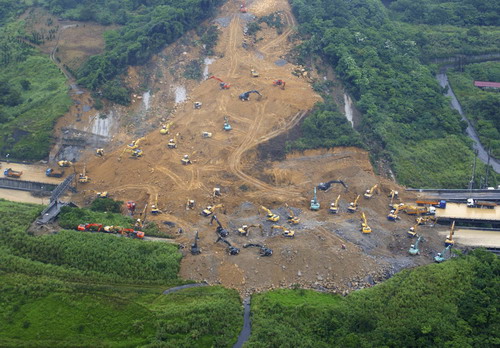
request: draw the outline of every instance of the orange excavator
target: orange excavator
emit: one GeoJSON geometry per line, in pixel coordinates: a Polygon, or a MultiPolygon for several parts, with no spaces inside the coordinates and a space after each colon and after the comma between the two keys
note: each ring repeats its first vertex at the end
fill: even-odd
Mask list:
{"type": "Polygon", "coordinates": [[[86,231],[99,232],[103,229],[103,225],[101,224],[93,223],[89,223],[87,224],[82,224],[78,225],[77,230],[80,231],[86,231]]]}
{"type": "Polygon", "coordinates": [[[230,84],[225,82],[221,79],[215,76],[211,76],[207,79],[214,79],[220,82],[219,85],[221,90],[222,89],[228,89],[230,88],[230,84]]]}
{"type": "Polygon", "coordinates": [[[273,81],[273,86],[280,86],[280,87],[283,91],[285,88],[286,82],[280,79],[276,80],[273,81]]]}
{"type": "Polygon", "coordinates": [[[127,209],[129,212],[130,216],[133,216],[135,212],[136,207],[136,203],[133,201],[128,201],[126,204],[127,209]]]}

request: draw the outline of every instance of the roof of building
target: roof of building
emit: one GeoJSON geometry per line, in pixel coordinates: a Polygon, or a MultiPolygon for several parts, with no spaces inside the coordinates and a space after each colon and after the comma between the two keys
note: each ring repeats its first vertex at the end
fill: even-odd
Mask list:
{"type": "Polygon", "coordinates": [[[474,81],[474,86],[479,87],[485,87],[500,88],[500,83],[498,82],[492,82],[478,81],[474,81]]]}

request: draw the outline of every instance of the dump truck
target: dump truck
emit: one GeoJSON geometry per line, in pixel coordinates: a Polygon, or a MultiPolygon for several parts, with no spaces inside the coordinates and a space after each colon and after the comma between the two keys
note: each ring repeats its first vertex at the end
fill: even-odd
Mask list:
{"type": "Polygon", "coordinates": [[[48,168],[45,173],[47,177],[54,177],[59,178],[63,176],[65,172],[63,170],[56,168],[48,168]]]}
{"type": "Polygon", "coordinates": [[[6,177],[15,178],[20,178],[23,173],[22,171],[16,171],[11,169],[13,168],[8,168],[4,170],[4,174],[6,177]]]}

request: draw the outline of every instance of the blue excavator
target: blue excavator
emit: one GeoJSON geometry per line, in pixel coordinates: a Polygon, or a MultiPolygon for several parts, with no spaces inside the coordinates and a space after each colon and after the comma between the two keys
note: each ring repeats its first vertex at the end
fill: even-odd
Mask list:
{"type": "Polygon", "coordinates": [[[434,258],[435,262],[440,263],[447,260],[451,255],[451,251],[452,245],[448,245],[442,252],[437,254],[434,258]],[[450,251],[447,257],[447,255],[446,255],[448,251],[450,251]]]}
{"type": "Polygon", "coordinates": [[[416,243],[411,245],[409,250],[409,254],[413,256],[421,254],[420,253],[419,248],[419,244],[422,238],[423,237],[419,236],[416,242],[416,243]]]}
{"type": "Polygon", "coordinates": [[[334,183],[338,183],[344,186],[346,193],[348,190],[348,186],[341,180],[330,180],[332,181],[324,182],[320,183],[317,187],[319,190],[328,191],[334,183]]]}
{"type": "Polygon", "coordinates": [[[316,187],[314,187],[314,196],[312,200],[311,201],[310,206],[310,210],[314,211],[318,211],[320,208],[320,204],[318,200],[317,199],[317,194],[316,187]]]}
{"type": "Polygon", "coordinates": [[[243,93],[239,95],[239,99],[242,101],[248,101],[251,93],[255,93],[262,97],[262,95],[256,90],[252,90],[243,93]]]}
{"type": "Polygon", "coordinates": [[[223,129],[226,131],[231,131],[232,129],[232,127],[229,122],[229,119],[226,115],[224,118],[224,124],[223,129]]]}

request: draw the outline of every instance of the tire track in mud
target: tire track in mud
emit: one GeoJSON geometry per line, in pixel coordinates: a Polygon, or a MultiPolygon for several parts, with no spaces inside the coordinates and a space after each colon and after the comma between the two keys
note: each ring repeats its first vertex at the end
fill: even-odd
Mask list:
{"type": "Polygon", "coordinates": [[[260,51],[264,53],[269,53],[268,51],[270,47],[276,46],[281,43],[288,38],[293,31],[294,31],[295,21],[294,17],[287,11],[286,10],[285,15],[285,16],[287,20],[288,29],[275,39],[269,42],[260,48],[260,51]]]}
{"type": "Polygon", "coordinates": [[[238,15],[234,16],[233,14],[233,18],[230,25],[230,35],[229,39],[228,48],[230,57],[230,67],[229,76],[234,78],[238,76],[236,74],[239,61],[238,62],[236,50],[237,52],[238,31],[240,28],[240,20],[238,15]]]}
{"type": "Polygon", "coordinates": [[[176,185],[181,188],[186,186],[182,179],[171,171],[166,168],[162,166],[156,166],[152,168],[156,171],[157,170],[168,176],[174,183],[176,185]]]}

